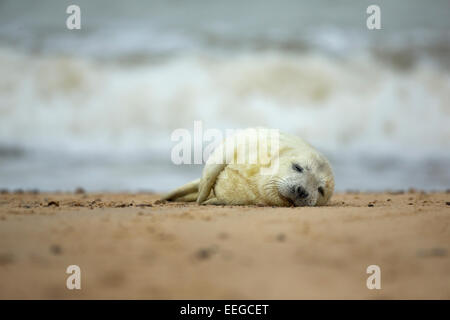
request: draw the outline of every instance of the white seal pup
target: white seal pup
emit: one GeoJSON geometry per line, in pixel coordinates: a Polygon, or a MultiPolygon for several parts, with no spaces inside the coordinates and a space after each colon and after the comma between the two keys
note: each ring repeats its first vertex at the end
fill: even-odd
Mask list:
{"type": "Polygon", "coordinates": [[[334,189],[334,176],[329,162],[325,157],[302,139],[292,135],[281,133],[277,130],[254,128],[239,131],[236,135],[224,140],[214,151],[208,159],[202,173],[202,177],[179,188],[166,195],[162,200],[175,201],[195,201],[199,204],[230,205],[300,206],[312,206],[325,205],[332,196],[334,189]]]}

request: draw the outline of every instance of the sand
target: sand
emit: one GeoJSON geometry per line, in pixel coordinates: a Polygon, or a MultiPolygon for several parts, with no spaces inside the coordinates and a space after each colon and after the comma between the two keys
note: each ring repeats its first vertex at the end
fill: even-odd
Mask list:
{"type": "Polygon", "coordinates": [[[157,203],[158,195],[149,193],[119,194],[3,192],[0,196],[0,299],[51,299],[284,299],[411,299],[450,299],[450,194],[414,192],[396,193],[348,193],[335,195],[329,206],[306,208],[236,207],[198,206],[194,204],[157,203]],[[77,264],[81,270],[81,290],[67,290],[66,285],[66,267],[77,264]],[[368,290],[366,267],[377,264],[381,269],[381,290],[368,290]]]}

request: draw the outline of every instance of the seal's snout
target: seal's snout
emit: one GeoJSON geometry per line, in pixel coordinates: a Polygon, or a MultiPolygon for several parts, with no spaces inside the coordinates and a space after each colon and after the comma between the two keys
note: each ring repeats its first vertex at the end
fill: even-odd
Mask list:
{"type": "Polygon", "coordinates": [[[309,194],[302,186],[298,186],[296,189],[296,194],[298,198],[303,199],[307,198],[309,195],[309,194]]]}

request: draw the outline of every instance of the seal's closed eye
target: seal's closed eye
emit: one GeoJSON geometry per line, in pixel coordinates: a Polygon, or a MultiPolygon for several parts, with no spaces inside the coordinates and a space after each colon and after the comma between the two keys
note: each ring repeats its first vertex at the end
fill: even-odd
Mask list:
{"type": "Polygon", "coordinates": [[[323,187],[319,187],[318,190],[321,195],[324,196],[324,188],[323,187]]]}
{"type": "Polygon", "coordinates": [[[293,168],[293,169],[301,173],[302,171],[303,173],[303,168],[299,165],[295,163],[294,162],[292,166],[293,168]]]}

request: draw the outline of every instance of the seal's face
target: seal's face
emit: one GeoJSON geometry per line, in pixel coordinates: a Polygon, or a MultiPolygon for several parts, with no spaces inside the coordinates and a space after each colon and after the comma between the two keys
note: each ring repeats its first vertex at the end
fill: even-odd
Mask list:
{"type": "Polygon", "coordinates": [[[279,177],[277,187],[280,197],[286,200],[295,206],[306,206],[325,205],[333,193],[334,185],[333,173],[329,164],[322,156],[316,156],[312,162],[311,157],[307,158],[301,158],[295,157],[284,163],[280,166],[279,177]]]}

